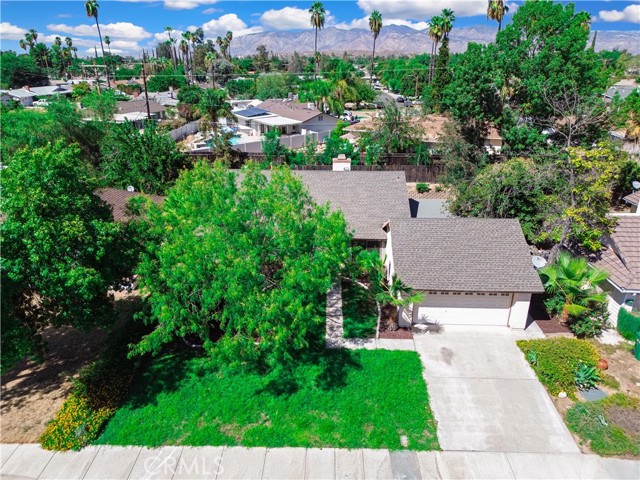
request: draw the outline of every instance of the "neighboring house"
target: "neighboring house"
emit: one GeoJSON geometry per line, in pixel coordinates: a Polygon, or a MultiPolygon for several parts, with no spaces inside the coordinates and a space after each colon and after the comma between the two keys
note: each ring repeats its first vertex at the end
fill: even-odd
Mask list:
{"type": "MultiPolygon", "coordinates": [[[[446,116],[430,114],[424,117],[414,118],[410,120],[416,128],[422,131],[422,139],[426,146],[430,148],[435,148],[439,143],[444,131],[445,125],[450,119],[446,116]]],[[[372,119],[367,119],[344,128],[347,133],[342,138],[359,138],[362,134],[375,132],[377,129],[376,121],[372,119]]],[[[491,153],[500,153],[503,142],[502,138],[495,127],[491,126],[484,141],[484,145],[487,151],[491,153]]]]}
{"type": "Polygon", "coordinates": [[[399,326],[408,326],[415,323],[446,325],[503,326],[521,329],[526,327],[531,294],[545,291],[532,263],[530,253],[518,219],[432,218],[397,219],[393,217],[385,227],[388,237],[386,244],[386,260],[389,277],[396,275],[409,287],[424,294],[423,301],[401,310],[399,314],[399,326]]]}
{"type": "Polygon", "coordinates": [[[316,109],[312,103],[304,104],[295,102],[287,99],[282,100],[270,99],[255,106],[233,112],[238,120],[238,126],[242,129],[249,129],[253,131],[253,135],[260,136],[271,130],[279,130],[282,135],[291,135],[328,132],[334,129],[338,123],[338,118],[324,113],[316,109]]]}
{"type": "Polygon", "coordinates": [[[32,106],[34,101],[36,97],[36,94],[28,90],[28,87],[20,89],[6,90],[2,91],[2,103],[6,105],[9,100],[13,100],[19,102],[23,106],[32,106]]]}
{"type": "Polygon", "coordinates": [[[140,192],[132,192],[125,190],[110,188],[105,188],[95,192],[98,196],[110,206],[113,214],[114,220],[120,222],[130,220],[132,217],[128,209],[128,203],[130,199],[144,194],[157,204],[162,204],[164,197],[157,195],[147,195],[140,192]]]}
{"type": "MultiPolygon", "coordinates": [[[[136,99],[129,101],[117,101],[117,112],[114,116],[114,121],[118,122],[143,120],[148,118],[147,111],[146,101],[142,99],[136,99]]],[[[153,100],[149,100],[149,105],[150,117],[151,119],[160,120],[166,118],[166,107],[153,100]]]]}
{"type": "Polygon", "coordinates": [[[634,303],[639,301],[640,287],[640,213],[622,215],[616,215],[618,223],[613,233],[602,240],[606,248],[599,260],[594,262],[594,266],[605,270],[610,276],[600,287],[609,294],[608,308],[610,313],[610,322],[616,325],[619,308],[623,306],[630,310],[634,303]]]}
{"type": "Polygon", "coordinates": [[[68,85],[51,85],[53,86],[31,87],[22,87],[33,93],[40,99],[45,99],[48,97],[61,95],[64,96],[69,96],[73,93],[71,88],[68,87],[68,85]]]}
{"type": "Polygon", "coordinates": [[[638,85],[632,80],[621,80],[615,84],[608,89],[603,95],[605,102],[610,103],[613,98],[618,95],[622,101],[630,94],[634,91],[638,89],[638,85]]]}

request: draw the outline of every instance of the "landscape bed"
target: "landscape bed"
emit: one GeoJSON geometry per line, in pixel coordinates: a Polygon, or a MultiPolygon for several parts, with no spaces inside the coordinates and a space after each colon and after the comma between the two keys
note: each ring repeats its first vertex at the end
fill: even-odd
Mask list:
{"type": "Polygon", "coordinates": [[[437,450],[436,424],[430,408],[420,360],[415,352],[377,350],[373,351],[326,351],[321,361],[311,365],[300,366],[295,373],[298,383],[297,389],[270,385],[259,374],[214,367],[204,359],[169,355],[158,359],[137,379],[129,400],[117,411],[96,443],[118,445],[139,445],[153,447],[164,445],[232,445],[278,447],[388,448],[392,449],[437,450]]]}

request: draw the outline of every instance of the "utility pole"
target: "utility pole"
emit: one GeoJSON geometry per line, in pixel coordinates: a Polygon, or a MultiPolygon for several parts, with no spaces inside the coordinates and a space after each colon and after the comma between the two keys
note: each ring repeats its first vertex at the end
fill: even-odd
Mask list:
{"type": "Polygon", "coordinates": [[[151,119],[149,102],[147,86],[146,77],[146,67],[145,58],[146,56],[144,51],[143,50],[142,65],[141,70],[143,78],[144,89],[145,93],[145,99],[148,118],[149,119],[151,119]]]}

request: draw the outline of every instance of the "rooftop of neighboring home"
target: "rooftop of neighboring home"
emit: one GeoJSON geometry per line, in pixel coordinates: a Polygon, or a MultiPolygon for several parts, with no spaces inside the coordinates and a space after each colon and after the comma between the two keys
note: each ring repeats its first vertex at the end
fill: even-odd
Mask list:
{"type": "Polygon", "coordinates": [[[392,218],[387,227],[391,237],[395,274],[407,285],[418,290],[501,292],[543,293],[543,286],[532,264],[530,252],[518,220],[513,219],[441,218],[392,218]]]}
{"type": "Polygon", "coordinates": [[[617,93],[622,101],[630,94],[635,90],[639,88],[637,83],[632,79],[622,79],[612,86],[608,88],[606,92],[603,95],[607,100],[612,99],[617,93]]]}
{"type": "Polygon", "coordinates": [[[128,210],[128,202],[131,198],[143,195],[148,196],[154,203],[161,204],[165,198],[158,195],[146,195],[140,192],[132,192],[125,190],[110,188],[106,188],[96,192],[97,195],[111,207],[115,221],[125,221],[132,218],[128,210]]]}
{"type": "Polygon", "coordinates": [[[609,273],[609,280],[623,291],[640,291],[640,215],[620,215],[617,219],[617,225],[613,233],[604,242],[607,246],[600,259],[594,263],[596,267],[601,268],[609,273]]]}
{"type": "MultiPolygon", "coordinates": [[[[423,133],[423,141],[433,143],[438,142],[444,131],[445,123],[451,119],[445,116],[431,114],[424,117],[416,117],[409,119],[415,127],[421,129],[423,133]]],[[[349,126],[344,129],[346,132],[357,133],[371,132],[377,130],[376,120],[369,118],[349,126]]],[[[495,127],[491,126],[486,137],[487,140],[503,140],[495,127]]]]}
{"type": "Polygon", "coordinates": [[[39,97],[58,95],[64,95],[71,94],[72,90],[66,85],[53,85],[47,86],[35,87],[25,86],[19,89],[4,90],[6,93],[16,98],[39,97]]]}
{"type": "Polygon", "coordinates": [[[629,204],[634,205],[640,205],[640,190],[635,192],[624,197],[623,198],[624,201],[629,204]]]}
{"type": "MultiPolygon", "coordinates": [[[[127,114],[139,112],[144,112],[146,115],[146,101],[142,99],[136,99],[128,101],[118,101],[117,104],[118,109],[117,114],[127,114]]],[[[150,99],[149,102],[149,109],[152,114],[164,112],[167,108],[165,106],[161,105],[154,100],[150,99]]]]}
{"type": "Polygon", "coordinates": [[[316,109],[312,103],[300,103],[285,99],[269,99],[257,105],[256,108],[266,111],[273,114],[303,123],[316,117],[319,115],[324,115],[322,111],[316,109]]]}

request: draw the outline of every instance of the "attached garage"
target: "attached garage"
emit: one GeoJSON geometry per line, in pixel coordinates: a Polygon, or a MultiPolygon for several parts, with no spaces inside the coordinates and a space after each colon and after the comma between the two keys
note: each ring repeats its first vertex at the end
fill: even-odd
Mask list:
{"type": "Polygon", "coordinates": [[[513,219],[433,218],[393,219],[385,227],[387,234],[387,271],[390,278],[395,275],[415,291],[421,291],[423,295],[422,301],[402,310],[399,315],[399,326],[407,326],[416,323],[447,325],[504,326],[515,328],[525,328],[532,293],[541,293],[543,289],[541,282],[531,262],[531,256],[518,221],[513,219]]]}
{"type": "Polygon", "coordinates": [[[469,325],[508,326],[512,299],[512,294],[461,292],[425,292],[423,302],[413,308],[413,323],[436,323],[442,325],[469,325]]]}

